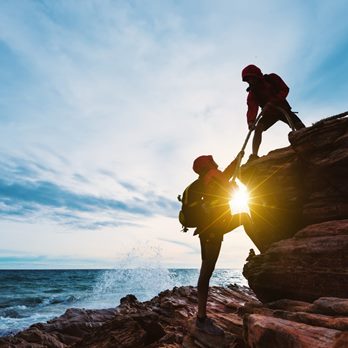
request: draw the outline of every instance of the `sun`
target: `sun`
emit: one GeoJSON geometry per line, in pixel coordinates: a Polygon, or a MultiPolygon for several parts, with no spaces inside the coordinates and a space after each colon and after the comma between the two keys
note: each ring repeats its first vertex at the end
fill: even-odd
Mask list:
{"type": "Polygon", "coordinates": [[[237,179],[236,180],[237,187],[233,190],[232,195],[232,196],[229,203],[231,208],[232,214],[242,213],[245,212],[250,214],[249,205],[249,193],[246,186],[243,184],[237,179]]]}

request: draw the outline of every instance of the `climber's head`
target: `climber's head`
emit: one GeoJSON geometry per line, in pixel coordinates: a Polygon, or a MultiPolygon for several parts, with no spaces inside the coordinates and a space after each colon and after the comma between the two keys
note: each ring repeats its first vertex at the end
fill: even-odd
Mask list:
{"type": "Polygon", "coordinates": [[[261,69],[256,66],[251,64],[251,65],[246,66],[242,71],[242,80],[251,84],[256,81],[263,77],[263,75],[261,69]]]}
{"type": "Polygon", "coordinates": [[[195,159],[193,163],[193,170],[199,175],[203,175],[209,171],[209,170],[218,168],[218,166],[211,155],[202,155],[195,159]]]}

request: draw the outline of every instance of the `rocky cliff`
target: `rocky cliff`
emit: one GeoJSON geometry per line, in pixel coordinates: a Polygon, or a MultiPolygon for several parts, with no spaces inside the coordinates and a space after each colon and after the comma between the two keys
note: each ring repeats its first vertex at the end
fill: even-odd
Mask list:
{"type": "Polygon", "coordinates": [[[242,181],[247,185],[252,196],[250,206],[256,229],[256,238],[255,243],[260,251],[264,251],[274,242],[291,237],[303,227],[311,224],[348,218],[348,123],[347,112],[318,122],[311,127],[305,128],[289,134],[290,147],[275,150],[257,160],[242,166],[241,173],[242,181]]]}
{"type": "Polygon", "coordinates": [[[207,312],[225,331],[225,336],[219,338],[201,334],[192,329],[197,306],[197,293],[194,287],[176,288],[163,292],[150,301],[140,303],[134,296],[129,295],[122,299],[119,307],[114,309],[96,310],[70,309],[62,316],[43,324],[36,324],[12,337],[0,338],[0,347],[57,347],[105,347],[132,348],[143,347],[192,348],[197,347],[228,348],[348,348],[348,127],[348,113],[319,122],[311,127],[289,134],[290,146],[271,153],[242,167],[241,178],[252,193],[251,212],[255,225],[253,240],[261,253],[248,259],[243,271],[252,289],[232,286],[225,288],[211,287],[207,312]]]}
{"type": "Polygon", "coordinates": [[[249,261],[244,268],[244,274],[259,299],[266,301],[287,298],[311,301],[323,296],[348,297],[348,118],[343,117],[346,113],[319,122],[311,127],[290,133],[289,138],[291,146],[274,151],[242,168],[242,177],[252,193],[251,213],[255,223],[255,243],[262,253],[249,261]]]}

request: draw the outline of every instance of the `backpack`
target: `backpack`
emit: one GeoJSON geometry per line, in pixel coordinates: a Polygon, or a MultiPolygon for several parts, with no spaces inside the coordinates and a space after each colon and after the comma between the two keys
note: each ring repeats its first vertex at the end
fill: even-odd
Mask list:
{"type": "Polygon", "coordinates": [[[285,88],[288,88],[284,81],[283,81],[281,77],[274,73],[270,73],[272,74],[264,74],[263,77],[267,83],[269,83],[273,91],[273,93],[277,94],[279,91],[285,88]]]}
{"type": "Polygon", "coordinates": [[[201,222],[205,215],[204,206],[203,208],[204,201],[203,199],[204,189],[202,180],[198,179],[187,186],[182,195],[178,195],[178,200],[183,204],[179,213],[179,220],[183,227],[183,232],[187,232],[189,228],[198,227],[199,223],[201,222]]]}

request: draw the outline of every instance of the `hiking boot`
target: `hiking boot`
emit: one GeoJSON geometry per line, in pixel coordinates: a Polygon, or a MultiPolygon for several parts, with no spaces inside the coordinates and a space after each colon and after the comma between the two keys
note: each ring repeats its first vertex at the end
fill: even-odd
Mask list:
{"type": "Polygon", "coordinates": [[[247,163],[250,163],[255,160],[259,158],[259,156],[254,154],[252,154],[248,157],[250,158],[248,159],[247,163]]]}
{"type": "Polygon", "coordinates": [[[207,334],[216,336],[220,336],[224,335],[224,331],[219,327],[215,325],[213,320],[209,318],[205,317],[203,320],[198,318],[196,320],[196,328],[200,331],[207,334]]]}

